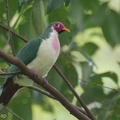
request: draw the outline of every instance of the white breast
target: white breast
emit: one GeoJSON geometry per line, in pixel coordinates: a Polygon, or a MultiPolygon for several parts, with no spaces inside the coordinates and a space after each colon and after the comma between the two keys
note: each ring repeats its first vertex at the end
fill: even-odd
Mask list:
{"type": "Polygon", "coordinates": [[[45,77],[53,65],[56,61],[58,57],[60,50],[60,46],[58,38],[58,34],[56,32],[52,32],[50,35],[50,38],[49,38],[45,40],[43,40],[43,42],[41,44],[36,57],[28,66],[29,68],[35,70],[38,74],[39,75],[45,77]],[[54,49],[53,44],[54,42],[52,41],[56,40],[58,44],[59,50],[57,51],[54,49]]]}
{"type": "MultiPolygon", "coordinates": [[[[36,71],[39,76],[46,77],[47,75],[47,74],[56,61],[59,55],[60,49],[60,45],[58,37],[58,33],[55,31],[51,33],[49,38],[42,41],[42,42],[38,51],[36,58],[29,64],[28,64],[27,68],[28,67],[32,70],[36,71]]],[[[28,78],[26,76],[22,76],[22,78],[17,79],[17,75],[15,78],[14,76],[15,82],[16,83],[20,85],[25,85],[23,86],[28,85],[26,86],[33,84],[33,81],[32,81],[28,78]]]]}

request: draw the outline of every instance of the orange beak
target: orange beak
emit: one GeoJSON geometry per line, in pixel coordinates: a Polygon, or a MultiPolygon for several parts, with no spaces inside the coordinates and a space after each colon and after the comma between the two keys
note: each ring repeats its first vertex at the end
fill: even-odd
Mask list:
{"type": "Polygon", "coordinates": [[[64,27],[62,30],[69,32],[70,32],[70,30],[64,27]]]}

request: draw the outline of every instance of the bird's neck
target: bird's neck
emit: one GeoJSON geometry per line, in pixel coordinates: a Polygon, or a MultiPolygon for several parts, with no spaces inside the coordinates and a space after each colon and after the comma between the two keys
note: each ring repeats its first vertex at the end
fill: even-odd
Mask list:
{"type": "Polygon", "coordinates": [[[48,30],[47,28],[46,30],[40,37],[44,40],[46,40],[50,42],[51,44],[52,42],[52,46],[56,53],[59,53],[60,51],[60,45],[58,37],[58,32],[54,31],[56,30],[50,29],[48,30]],[[46,33],[47,33],[47,34],[46,35],[46,33]]]}
{"type": "Polygon", "coordinates": [[[58,53],[60,50],[60,45],[58,37],[58,33],[55,31],[53,31],[51,35],[51,36],[53,40],[52,39],[52,43],[53,49],[56,50],[54,51],[58,53]]]}
{"type": "Polygon", "coordinates": [[[45,39],[49,38],[51,33],[55,31],[54,30],[50,28],[48,28],[43,32],[45,33],[43,33],[39,36],[43,39],[45,39]]]}

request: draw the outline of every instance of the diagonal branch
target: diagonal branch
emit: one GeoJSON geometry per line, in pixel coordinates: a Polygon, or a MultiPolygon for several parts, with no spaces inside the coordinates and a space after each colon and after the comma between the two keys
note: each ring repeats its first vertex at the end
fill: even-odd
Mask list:
{"type": "Polygon", "coordinates": [[[7,112],[8,111],[19,119],[19,120],[23,120],[23,118],[22,118],[12,111],[6,107],[7,112]]]}
{"type": "Polygon", "coordinates": [[[82,100],[74,89],[72,85],[71,84],[64,75],[58,68],[56,65],[53,66],[54,68],[57,72],[63,79],[66,83],[75,96],[79,102],[85,110],[88,115],[92,120],[96,120],[96,118],[94,116],[87,107],[83,100],[82,100]]]}
{"type": "MultiPolygon", "coordinates": [[[[34,90],[47,96],[53,99],[59,101],[57,99],[48,92],[45,91],[35,86],[24,86],[22,87],[26,87],[30,89],[34,90]]],[[[82,109],[77,106],[73,105],[75,107],[81,112],[86,115],[88,114],[82,109]]]]}
{"type": "MultiPolygon", "coordinates": [[[[11,29],[11,33],[15,35],[19,38],[23,40],[24,42],[28,42],[28,40],[27,40],[23,37],[12,30],[11,29]]],[[[10,29],[2,24],[0,24],[0,27],[8,31],[10,29]]]]}
{"type": "Polygon", "coordinates": [[[34,77],[33,72],[27,67],[26,66],[21,60],[16,57],[13,57],[8,55],[2,51],[0,49],[0,58],[1,58],[12,64],[16,65],[17,66],[21,69],[22,73],[30,78],[36,83],[44,88],[48,91],[49,91],[49,93],[56,97],[63,106],[73,115],[80,120],[90,120],[90,118],[89,118],[82,113],[71,104],[58,90],[49,84],[48,83],[45,87],[44,83],[44,79],[43,81],[42,77],[34,77]]]}
{"type": "MultiPolygon", "coordinates": [[[[66,83],[70,89],[76,97],[86,111],[89,116],[92,120],[96,120],[92,113],[91,113],[85,104],[82,100],[78,95],[76,91],[74,89],[70,83],[67,79],[57,67],[58,66],[53,65],[55,66],[53,66],[54,68],[63,79],[66,83]]],[[[13,31],[11,32],[20,38],[25,42],[29,42],[27,40],[13,31]]],[[[8,30],[8,28],[1,24],[0,23],[0,27],[4,28],[4,29],[8,30]]]]}

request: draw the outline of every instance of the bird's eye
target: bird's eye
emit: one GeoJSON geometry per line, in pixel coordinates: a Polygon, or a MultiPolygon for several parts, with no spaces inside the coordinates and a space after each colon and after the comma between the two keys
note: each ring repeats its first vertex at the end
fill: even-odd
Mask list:
{"type": "Polygon", "coordinates": [[[57,23],[53,25],[56,27],[59,27],[61,25],[57,23]]]}

